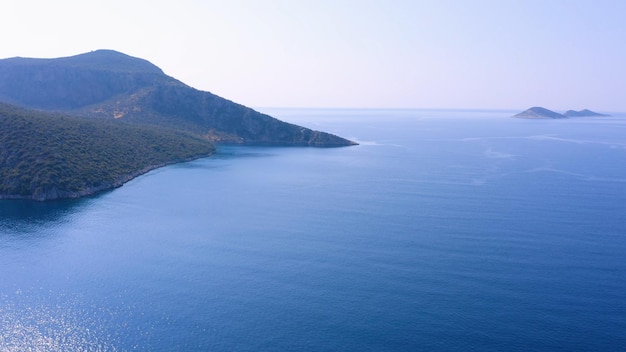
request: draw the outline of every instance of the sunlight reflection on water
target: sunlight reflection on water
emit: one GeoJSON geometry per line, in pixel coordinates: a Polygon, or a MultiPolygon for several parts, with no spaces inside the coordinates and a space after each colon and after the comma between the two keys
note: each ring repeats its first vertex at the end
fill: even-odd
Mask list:
{"type": "MultiPolygon", "coordinates": [[[[74,308],[59,304],[51,306],[41,305],[20,306],[19,304],[11,303],[7,296],[3,296],[1,300],[6,303],[0,306],[0,351],[117,351],[113,336],[107,336],[103,329],[99,327],[99,322],[74,308]]],[[[22,292],[16,292],[17,297],[22,292]]]]}

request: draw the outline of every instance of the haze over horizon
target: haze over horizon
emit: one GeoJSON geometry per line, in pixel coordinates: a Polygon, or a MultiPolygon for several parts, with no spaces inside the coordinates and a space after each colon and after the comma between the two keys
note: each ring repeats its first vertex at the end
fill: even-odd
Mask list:
{"type": "Polygon", "coordinates": [[[248,106],[281,107],[414,108],[462,108],[525,109],[531,106],[543,106],[552,110],[589,109],[602,112],[626,112],[626,101],[621,97],[626,89],[626,50],[622,44],[626,34],[626,2],[618,0],[588,1],[584,0],[472,1],[349,0],[257,1],[250,0],[220,1],[183,0],[179,1],[132,1],[22,0],[7,2],[0,28],[7,35],[0,50],[0,58],[20,56],[50,58],[74,55],[99,49],[111,49],[148,60],[184,83],[248,106]]]}

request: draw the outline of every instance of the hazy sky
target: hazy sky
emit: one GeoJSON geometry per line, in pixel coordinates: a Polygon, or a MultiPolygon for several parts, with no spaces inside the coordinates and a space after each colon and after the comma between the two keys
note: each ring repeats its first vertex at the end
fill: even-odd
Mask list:
{"type": "Polygon", "coordinates": [[[456,1],[434,0],[148,0],[3,0],[0,21],[0,57],[51,57],[68,56],[102,48],[113,49],[151,61],[170,75],[192,86],[253,107],[503,108],[520,109],[538,105],[558,110],[588,108],[601,111],[626,111],[626,0],[528,0],[456,1]]]}

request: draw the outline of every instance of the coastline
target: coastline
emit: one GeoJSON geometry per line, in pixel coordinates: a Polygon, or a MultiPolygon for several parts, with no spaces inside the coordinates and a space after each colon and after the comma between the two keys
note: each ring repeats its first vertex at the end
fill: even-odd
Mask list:
{"type": "Polygon", "coordinates": [[[115,181],[105,183],[74,192],[59,190],[55,187],[44,192],[36,193],[27,196],[23,195],[7,194],[0,194],[0,200],[24,200],[42,202],[58,200],[62,200],[77,199],[96,195],[96,194],[118,188],[122,186],[126,183],[153,170],[163,167],[176,164],[183,163],[213,156],[216,153],[214,149],[210,154],[202,154],[183,159],[148,166],[144,168],[123,176],[118,177],[115,181]]]}

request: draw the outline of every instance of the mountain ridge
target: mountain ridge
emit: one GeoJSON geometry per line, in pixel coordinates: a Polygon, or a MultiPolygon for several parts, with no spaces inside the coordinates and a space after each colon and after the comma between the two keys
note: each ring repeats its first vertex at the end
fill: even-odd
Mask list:
{"type": "Polygon", "coordinates": [[[1,60],[18,62],[22,64],[44,64],[61,65],[88,66],[99,69],[117,67],[121,69],[120,65],[122,64],[125,71],[131,70],[138,71],[149,71],[159,73],[164,73],[161,69],[147,60],[131,56],[115,50],[107,49],[99,49],[93,51],[64,57],[52,58],[44,58],[22,57],[18,56],[4,59],[1,60]]]}
{"type": "Polygon", "coordinates": [[[97,50],[89,53],[54,59],[13,58],[0,60],[0,101],[30,108],[94,117],[124,119],[132,123],[153,124],[179,129],[201,136],[216,143],[234,144],[332,147],[356,145],[352,141],[330,134],[287,123],[206,91],[195,89],[174,78],[167,75],[159,68],[146,60],[130,56],[113,50],[97,50]]]}

